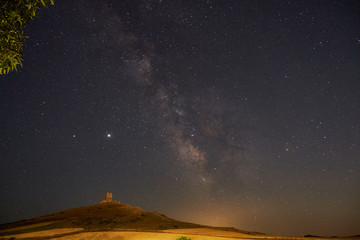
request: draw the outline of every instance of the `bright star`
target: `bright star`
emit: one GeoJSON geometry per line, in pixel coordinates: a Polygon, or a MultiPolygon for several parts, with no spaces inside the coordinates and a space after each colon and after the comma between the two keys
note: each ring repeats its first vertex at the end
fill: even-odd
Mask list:
{"type": "Polygon", "coordinates": [[[107,137],[110,138],[111,136],[111,134],[107,134],[107,137]]]}

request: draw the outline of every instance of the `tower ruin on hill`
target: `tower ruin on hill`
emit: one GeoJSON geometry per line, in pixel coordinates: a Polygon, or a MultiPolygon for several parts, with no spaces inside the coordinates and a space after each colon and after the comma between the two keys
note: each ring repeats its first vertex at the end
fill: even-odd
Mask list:
{"type": "Polygon", "coordinates": [[[105,196],[105,199],[100,201],[100,204],[109,203],[121,203],[118,201],[113,201],[112,198],[112,194],[111,192],[107,192],[105,196]]]}

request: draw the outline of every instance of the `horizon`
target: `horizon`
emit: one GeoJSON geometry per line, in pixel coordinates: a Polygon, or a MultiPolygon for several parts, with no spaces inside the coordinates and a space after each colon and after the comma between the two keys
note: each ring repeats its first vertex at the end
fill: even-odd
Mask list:
{"type": "MultiPolygon", "coordinates": [[[[84,208],[98,205],[102,205],[106,206],[108,204],[120,204],[142,209],[151,213],[154,213],[159,214],[174,220],[181,221],[187,223],[204,225],[206,227],[217,227],[234,228],[238,230],[251,232],[255,233],[264,234],[269,236],[292,237],[304,237],[308,236],[315,237],[322,237],[329,238],[340,237],[338,238],[347,237],[352,237],[359,236],[359,234],[347,235],[339,236],[341,235],[319,235],[311,233],[305,233],[302,235],[278,235],[270,234],[266,232],[262,232],[254,230],[247,229],[243,229],[236,227],[228,225],[218,225],[206,224],[197,222],[193,222],[189,221],[186,219],[182,219],[181,217],[178,219],[171,216],[168,216],[160,212],[156,211],[151,211],[147,209],[145,209],[139,206],[136,206],[116,200],[112,199],[112,201],[104,202],[101,201],[105,199],[100,199],[98,202],[90,205],[86,205],[73,207],[65,209],[60,209],[40,215],[35,216],[25,219],[20,219],[12,222],[2,223],[0,221],[0,224],[7,224],[12,223],[21,222],[25,220],[29,220],[40,217],[57,213],[62,213],[63,211],[72,210],[80,208],[84,208]]],[[[203,221],[207,223],[207,220],[203,221]]]]}
{"type": "MultiPolygon", "coordinates": [[[[103,202],[99,202],[94,204],[75,207],[67,209],[64,209],[53,212],[48,213],[44,215],[34,217],[27,219],[23,219],[13,222],[4,223],[0,223],[1,225],[3,224],[7,224],[21,222],[25,220],[29,220],[57,213],[63,213],[63,211],[73,210],[81,208],[85,208],[99,205],[102,206],[106,206],[107,204],[124,205],[131,206],[129,207],[139,208],[138,206],[134,206],[130,204],[121,202],[116,200],[111,200],[113,201],[103,202]]],[[[283,236],[278,235],[278,236],[283,237],[304,237],[308,236],[315,237],[322,237],[329,238],[340,237],[338,238],[347,237],[352,237],[359,236],[359,234],[346,236],[333,236],[335,235],[329,236],[325,236],[323,235],[321,236],[309,233],[308,233],[301,236],[283,236]]],[[[238,230],[245,231],[253,233],[264,234],[270,236],[277,236],[275,235],[271,235],[267,233],[263,232],[253,231],[245,229],[234,228],[237,229],[238,230]]],[[[179,219],[175,219],[156,211],[149,211],[140,207],[140,209],[144,210],[150,213],[160,214],[161,215],[177,221],[179,221],[179,219]]],[[[219,226],[207,225],[203,225],[205,227],[216,227],[235,228],[233,226],[219,226]]],[[[201,225],[203,224],[201,224],[194,222],[189,222],[185,220],[181,222],[183,222],[193,224],[197,224],[201,225]]]]}
{"type": "Polygon", "coordinates": [[[0,75],[0,193],[0,223],[26,219],[63,209],[97,203],[106,191],[112,191],[114,199],[151,211],[156,211],[175,219],[207,225],[224,226],[282,236],[302,236],[308,234],[323,236],[350,236],[359,234],[360,224],[360,67],[360,2],[356,1],[239,1],[199,0],[195,1],[121,0],[58,1],[54,5],[40,9],[23,31],[27,37],[23,49],[23,67],[6,75],[0,75]]]}

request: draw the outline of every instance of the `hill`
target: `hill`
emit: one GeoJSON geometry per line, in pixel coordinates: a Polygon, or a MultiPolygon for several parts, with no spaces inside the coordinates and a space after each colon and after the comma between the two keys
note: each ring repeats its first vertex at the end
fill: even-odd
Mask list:
{"type": "Polygon", "coordinates": [[[113,229],[132,229],[155,230],[181,228],[188,228],[203,227],[203,226],[196,224],[182,222],[169,218],[164,215],[146,211],[140,208],[120,203],[108,203],[104,204],[99,204],[83,207],[70,209],[34,218],[6,224],[0,225],[0,230],[20,227],[47,222],[52,222],[51,227],[83,228],[87,231],[101,231],[113,229]]]}
{"type": "Polygon", "coordinates": [[[210,227],[198,224],[184,222],[175,220],[161,214],[147,211],[140,208],[121,203],[115,203],[111,202],[109,203],[99,204],[65,210],[34,218],[6,224],[0,225],[0,239],[11,239],[7,236],[16,236],[17,238],[31,238],[33,237],[47,239],[51,236],[61,237],[62,236],[68,236],[81,233],[90,232],[128,231],[145,232],[157,232],[164,231],[172,234],[177,229],[188,229],[186,232],[190,234],[195,233],[203,232],[204,229],[212,229],[212,234],[219,235],[219,231],[223,236],[225,232],[233,232],[239,234],[248,234],[254,236],[259,233],[243,231],[232,228],[222,228],[210,227]],[[36,236],[33,233],[38,233],[36,236]],[[189,229],[195,229],[190,231],[189,229]]]}

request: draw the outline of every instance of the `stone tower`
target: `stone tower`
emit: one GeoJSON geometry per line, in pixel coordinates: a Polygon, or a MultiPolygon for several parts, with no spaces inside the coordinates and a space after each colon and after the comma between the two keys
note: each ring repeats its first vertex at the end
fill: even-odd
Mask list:
{"type": "Polygon", "coordinates": [[[100,203],[111,203],[112,201],[112,193],[108,192],[107,192],[105,196],[105,199],[100,201],[100,203]]]}
{"type": "Polygon", "coordinates": [[[112,202],[112,194],[113,193],[107,192],[105,196],[105,198],[106,202],[112,202]]]}
{"type": "Polygon", "coordinates": [[[101,204],[106,203],[121,203],[118,201],[113,201],[112,198],[112,194],[111,192],[107,192],[105,196],[105,199],[100,201],[101,204]]]}

